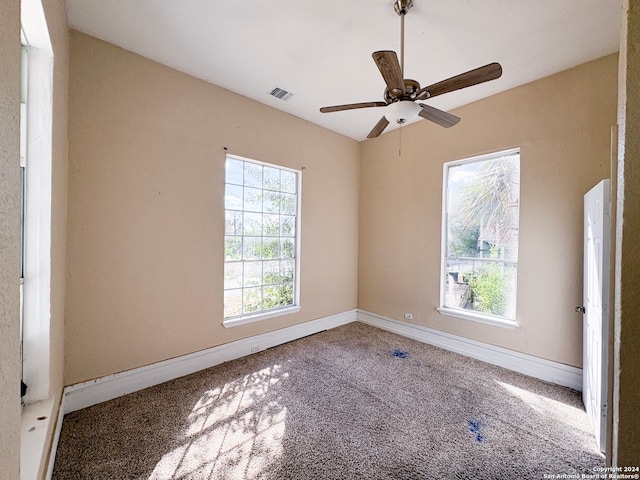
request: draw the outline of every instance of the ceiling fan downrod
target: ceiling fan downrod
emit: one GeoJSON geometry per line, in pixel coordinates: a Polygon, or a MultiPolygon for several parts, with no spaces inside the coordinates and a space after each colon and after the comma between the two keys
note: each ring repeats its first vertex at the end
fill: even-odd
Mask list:
{"type": "Polygon", "coordinates": [[[404,76],[404,22],[405,16],[413,5],[412,0],[396,0],[394,7],[395,12],[401,17],[401,32],[400,55],[400,65],[403,76],[404,76]]]}

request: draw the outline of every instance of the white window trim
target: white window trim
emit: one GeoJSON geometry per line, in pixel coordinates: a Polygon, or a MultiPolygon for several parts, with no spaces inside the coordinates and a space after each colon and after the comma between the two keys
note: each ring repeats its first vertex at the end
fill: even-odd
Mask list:
{"type": "MultiPolygon", "coordinates": [[[[448,211],[447,190],[447,184],[449,168],[460,165],[466,165],[481,162],[492,158],[514,154],[520,155],[520,148],[514,148],[505,150],[466,158],[443,163],[443,174],[441,234],[441,259],[440,282],[440,305],[436,310],[442,315],[454,317],[494,326],[503,327],[513,329],[519,326],[517,319],[511,319],[504,317],[445,306],[446,284],[446,274],[447,251],[447,215],[448,211]]],[[[519,257],[515,264],[519,264],[519,257]]],[[[516,318],[517,316],[517,305],[516,307],[516,318]]]]}
{"type": "MultiPolygon", "coordinates": [[[[42,400],[49,397],[50,330],[51,232],[52,158],[52,125],[53,93],[52,89],[53,57],[51,52],[28,46],[28,62],[27,149],[25,225],[24,305],[23,354],[23,376],[28,388],[24,399],[25,403],[42,400]]],[[[27,41],[30,35],[26,32],[27,41]]]]}
{"type": "Polygon", "coordinates": [[[286,307],[270,310],[255,315],[251,315],[232,317],[223,320],[223,327],[228,328],[243,325],[281,316],[299,312],[302,308],[298,305],[286,307]]]}
{"type": "Polygon", "coordinates": [[[460,309],[442,306],[437,308],[438,312],[443,315],[469,320],[490,325],[515,329],[520,325],[516,321],[497,316],[460,309]]]}
{"type": "MultiPolygon", "coordinates": [[[[300,304],[300,296],[301,284],[300,280],[301,262],[301,216],[302,194],[302,171],[276,164],[272,164],[234,154],[227,153],[224,159],[230,158],[288,171],[296,173],[297,183],[296,188],[296,192],[295,259],[294,304],[290,306],[258,312],[254,314],[240,315],[232,317],[224,318],[224,313],[222,324],[225,328],[229,328],[248,324],[299,312],[302,308],[300,304]]],[[[226,181],[222,184],[227,185],[226,181]]]]}

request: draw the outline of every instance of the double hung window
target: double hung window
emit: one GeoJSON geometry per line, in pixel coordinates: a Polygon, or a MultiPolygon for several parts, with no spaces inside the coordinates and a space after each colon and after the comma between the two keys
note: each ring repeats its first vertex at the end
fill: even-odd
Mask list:
{"type": "Polygon", "coordinates": [[[249,319],[258,319],[271,313],[281,314],[297,306],[298,289],[297,285],[298,267],[299,172],[281,167],[258,162],[227,154],[225,169],[225,193],[224,200],[225,216],[224,311],[225,325],[244,323],[249,319]]]}
{"type": "Polygon", "coordinates": [[[518,254],[520,164],[519,150],[512,150],[448,163],[444,164],[443,209],[443,241],[440,312],[491,323],[515,326],[516,310],[516,289],[518,254]]]}

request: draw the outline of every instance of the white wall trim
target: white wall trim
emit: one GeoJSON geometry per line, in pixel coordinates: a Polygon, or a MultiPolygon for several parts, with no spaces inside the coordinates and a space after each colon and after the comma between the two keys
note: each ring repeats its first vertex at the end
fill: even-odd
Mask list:
{"type": "Polygon", "coordinates": [[[48,440],[52,435],[52,418],[55,413],[55,406],[56,402],[54,398],[50,398],[36,402],[26,404],[22,407],[21,420],[20,451],[20,480],[36,480],[41,478],[46,465],[47,445],[48,440]]]}
{"type": "Polygon", "coordinates": [[[65,414],[131,393],[235,359],[325,330],[356,321],[356,309],[348,311],[263,334],[243,339],[201,351],[89,381],[69,386],[64,389],[63,404],[63,413],[65,414]]]}
{"type": "Polygon", "coordinates": [[[511,370],[557,384],[569,387],[578,391],[582,391],[582,369],[496,346],[425,327],[396,320],[358,309],[357,314],[357,320],[364,323],[429,344],[511,370]]]}
{"type": "Polygon", "coordinates": [[[51,480],[53,472],[57,450],[58,445],[63,423],[65,408],[65,398],[63,394],[57,415],[56,425],[52,442],[45,478],[45,480],[51,480]]]}

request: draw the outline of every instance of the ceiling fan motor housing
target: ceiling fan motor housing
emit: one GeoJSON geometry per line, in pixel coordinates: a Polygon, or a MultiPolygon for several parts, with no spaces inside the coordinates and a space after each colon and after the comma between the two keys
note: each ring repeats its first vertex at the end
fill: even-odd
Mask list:
{"type": "Polygon", "coordinates": [[[395,94],[395,91],[389,91],[389,88],[385,88],[384,95],[384,101],[389,104],[395,101],[404,100],[413,100],[416,98],[416,94],[420,89],[420,85],[417,81],[410,79],[404,79],[404,91],[399,94],[395,94]]]}

